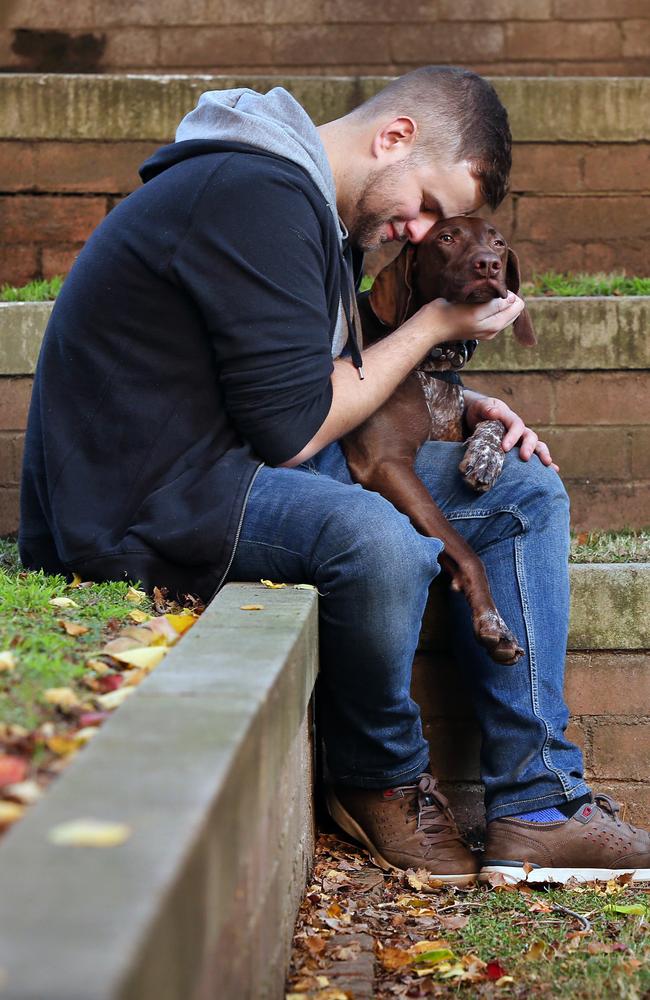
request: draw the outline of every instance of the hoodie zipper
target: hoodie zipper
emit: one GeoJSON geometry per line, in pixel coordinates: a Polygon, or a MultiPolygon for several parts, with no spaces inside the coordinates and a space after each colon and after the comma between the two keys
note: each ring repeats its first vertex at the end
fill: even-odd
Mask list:
{"type": "Polygon", "coordinates": [[[251,491],[258,474],[265,464],[262,462],[257,466],[249,484],[245,495],[233,545],[228,563],[220,580],[216,588],[209,599],[208,604],[212,601],[221,588],[233,562],[237,546],[241,532],[242,525],[251,491]]]}

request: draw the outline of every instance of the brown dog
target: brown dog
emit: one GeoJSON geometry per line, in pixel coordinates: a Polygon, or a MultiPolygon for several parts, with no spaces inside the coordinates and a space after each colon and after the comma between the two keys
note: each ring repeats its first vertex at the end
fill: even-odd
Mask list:
{"type": "MultiPolygon", "coordinates": [[[[455,373],[473,353],[477,341],[458,341],[436,347],[369,419],[342,439],[342,447],[353,479],[368,489],[378,492],[409,518],[416,529],[425,535],[439,538],[445,546],[439,562],[451,577],[452,588],[463,592],[471,608],[475,636],[497,662],[513,665],[524,652],[496,609],[481,560],[447,520],[413,470],[417,450],[427,440],[464,441],[462,385],[455,373]]],[[[392,332],[427,302],[439,297],[456,302],[481,303],[520,289],[518,258],[491,224],[479,218],[456,217],[438,222],[419,245],[406,245],[396,259],[379,273],[368,296],[360,302],[364,347],[392,332]]],[[[479,423],[469,439],[460,469],[469,485],[480,492],[489,489],[501,471],[504,455],[500,444],[506,429],[498,420],[479,423]]],[[[514,334],[523,345],[537,342],[526,310],[514,323],[514,334]]]]}

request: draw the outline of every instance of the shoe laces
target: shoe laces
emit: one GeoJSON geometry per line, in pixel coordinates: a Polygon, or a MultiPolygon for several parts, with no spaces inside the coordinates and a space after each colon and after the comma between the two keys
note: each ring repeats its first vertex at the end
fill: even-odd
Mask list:
{"type": "Polygon", "coordinates": [[[629,823],[623,821],[621,815],[621,808],[620,804],[604,793],[595,793],[594,800],[597,806],[604,812],[611,816],[618,827],[627,826],[630,831],[634,834],[638,833],[637,829],[629,823]]]}
{"type": "Polygon", "coordinates": [[[424,773],[419,777],[417,785],[400,786],[394,790],[404,792],[411,800],[408,811],[410,816],[417,818],[417,829],[423,833],[425,837],[439,839],[439,835],[446,832],[458,838],[459,833],[447,799],[439,790],[437,780],[430,774],[424,773]]]}

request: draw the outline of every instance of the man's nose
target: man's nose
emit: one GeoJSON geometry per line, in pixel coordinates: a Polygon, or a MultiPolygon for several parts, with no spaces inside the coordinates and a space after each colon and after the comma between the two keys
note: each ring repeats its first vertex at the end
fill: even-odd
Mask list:
{"type": "Polygon", "coordinates": [[[428,213],[419,215],[416,219],[411,220],[406,223],[404,227],[404,235],[408,241],[414,244],[420,243],[426,236],[432,227],[439,221],[439,217],[429,212],[428,213]]]}

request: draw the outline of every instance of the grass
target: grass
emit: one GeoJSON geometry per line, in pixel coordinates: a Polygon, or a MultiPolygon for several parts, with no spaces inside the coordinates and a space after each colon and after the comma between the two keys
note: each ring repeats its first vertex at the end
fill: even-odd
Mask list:
{"type": "Polygon", "coordinates": [[[637,530],[629,529],[615,532],[599,531],[572,533],[570,558],[572,562],[650,562],[650,528],[637,530]]]}
{"type": "Polygon", "coordinates": [[[543,274],[534,276],[532,280],[522,285],[522,296],[595,296],[650,295],[650,277],[639,277],[613,273],[580,274],[564,274],[550,271],[543,274]]]}
{"type": "Polygon", "coordinates": [[[0,289],[0,302],[35,302],[46,301],[55,299],[61,289],[64,277],[58,275],[50,279],[35,280],[21,287],[17,287],[5,284],[0,289]]]}
{"type": "MultiPolygon", "coordinates": [[[[63,576],[47,576],[42,572],[22,572],[15,542],[0,541],[0,651],[11,650],[17,665],[15,670],[0,673],[0,723],[20,725],[30,730],[57,715],[53,707],[44,703],[42,696],[46,688],[74,686],[87,671],[85,661],[98,653],[105,641],[123,625],[132,623],[129,617],[135,606],[125,598],[130,585],[124,582],[95,584],[71,589],[63,576]],[[59,623],[64,621],[77,623],[88,629],[83,635],[70,636],[59,623]],[[59,608],[47,603],[54,597],[72,598],[79,607],[59,608]]],[[[137,606],[146,612],[152,609],[147,598],[137,606]]]]}

